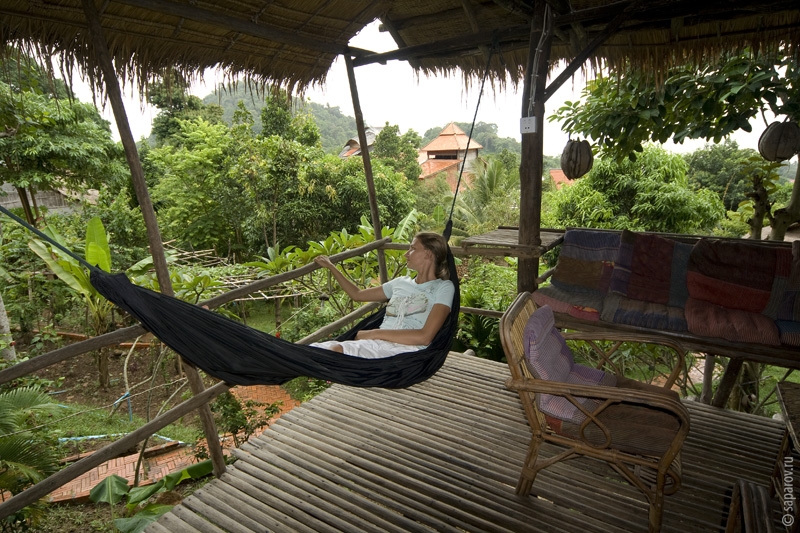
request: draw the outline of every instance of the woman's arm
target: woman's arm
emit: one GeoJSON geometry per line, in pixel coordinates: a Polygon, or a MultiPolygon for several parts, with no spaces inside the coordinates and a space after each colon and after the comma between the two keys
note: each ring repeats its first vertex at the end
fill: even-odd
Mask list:
{"type": "Polygon", "coordinates": [[[341,272],[336,267],[327,256],[322,255],[316,257],[314,260],[318,265],[329,270],[340,286],[348,295],[354,301],[382,302],[388,300],[381,286],[365,289],[361,289],[353,283],[341,272]]]}
{"type": "Polygon", "coordinates": [[[428,317],[422,329],[393,330],[385,329],[380,329],[362,330],[357,333],[356,339],[367,339],[384,340],[401,344],[416,345],[420,346],[430,344],[438,331],[439,331],[450,313],[450,308],[443,304],[434,304],[428,317]]]}

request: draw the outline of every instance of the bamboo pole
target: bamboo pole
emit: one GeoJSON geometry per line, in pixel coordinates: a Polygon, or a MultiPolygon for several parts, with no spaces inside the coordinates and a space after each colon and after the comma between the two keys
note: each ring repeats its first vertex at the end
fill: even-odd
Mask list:
{"type": "MultiPolygon", "coordinates": [[[[371,215],[376,240],[382,238],[382,232],[372,169],[368,142],[366,137],[365,126],[361,109],[355,77],[352,57],[347,52],[343,56],[345,60],[353,104],[360,146],[368,189],[371,215]]],[[[379,270],[381,283],[386,283],[388,280],[388,276],[385,258],[382,250],[378,250],[378,257],[379,270]]]]}
{"type": "MultiPolygon", "coordinates": [[[[148,241],[161,292],[169,296],[173,295],[172,287],[161,237],[152,203],[148,191],[136,146],[125,111],[119,84],[101,24],[100,16],[95,7],[93,0],[82,0],[84,10],[97,62],[101,69],[107,95],[110,101],[131,173],[131,178],[147,229],[148,241]]],[[[214,468],[215,475],[220,476],[225,472],[226,467],[215,423],[208,404],[199,407],[198,413],[201,419],[204,433],[208,442],[208,449],[214,468]]],[[[204,390],[202,379],[196,369],[185,364],[184,372],[189,382],[192,392],[196,395],[204,390]]]]}

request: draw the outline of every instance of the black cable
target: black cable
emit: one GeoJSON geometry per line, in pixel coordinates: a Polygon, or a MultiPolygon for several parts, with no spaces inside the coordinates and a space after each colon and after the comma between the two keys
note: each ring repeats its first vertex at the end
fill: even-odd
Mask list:
{"type": "Polygon", "coordinates": [[[452,228],[452,218],[456,201],[458,194],[463,173],[466,163],[470,143],[474,129],[486,79],[487,79],[491,62],[495,49],[497,46],[497,36],[495,35],[488,57],[483,77],[472,123],[470,129],[468,138],[461,167],[459,170],[458,178],[454,192],[454,196],[448,220],[452,228]]]}
{"type": "Polygon", "coordinates": [[[48,242],[73,258],[86,267],[91,271],[97,268],[67,248],[19,217],[10,212],[9,210],[2,206],[0,206],[0,211],[38,236],[48,242]]]}

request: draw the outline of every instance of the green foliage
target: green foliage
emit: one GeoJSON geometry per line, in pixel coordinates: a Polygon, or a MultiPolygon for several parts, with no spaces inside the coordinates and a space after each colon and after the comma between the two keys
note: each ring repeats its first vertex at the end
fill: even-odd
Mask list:
{"type": "Polygon", "coordinates": [[[319,379],[302,377],[298,377],[282,385],[282,386],[290,395],[294,400],[302,402],[308,401],[331,386],[331,382],[319,379]]]}
{"type": "MultiPolygon", "coordinates": [[[[9,492],[14,496],[58,470],[58,463],[52,438],[37,427],[43,419],[59,410],[59,406],[52,402],[49,396],[34,387],[24,387],[0,392],[0,492],[9,492]]],[[[37,504],[29,507],[3,521],[2,528],[12,531],[24,531],[34,525],[41,511],[41,505],[37,504]]]]}
{"type": "Polygon", "coordinates": [[[519,168],[508,170],[503,160],[498,158],[476,159],[471,170],[475,178],[465,190],[459,193],[453,215],[454,225],[453,233],[460,236],[480,234],[494,229],[501,225],[517,225],[519,218],[519,168]]]}
{"type": "Polygon", "coordinates": [[[387,122],[376,137],[371,153],[385,165],[402,174],[408,179],[415,181],[419,178],[422,170],[418,162],[417,163],[421,139],[419,135],[413,130],[409,130],[401,136],[398,127],[387,122]]]}
{"type": "Polygon", "coordinates": [[[705,189],[695,190],[689,187],[686,172],[686,164],[680,156],[671,154],[653,146],[647,146],[636,161],[625,160],[618,162],[602,159],[596,162],[591,172],[573,185],[546,194],[543,201],[542,227],[584,227],[695,234],[711,231],[725,214],[720,198],[713,192],[705,189]]]}
{"type": "Polygon", "coordinates": [[[628,67],[617,73],[588,82],[579,101],[567,102],[549,120],[562,120],[562,130],[592,138],[599,154],[618,160],[625,158],[635,159],[647,142],[664,143],[671,138],[676,144],[688,139],[704,138],[718,143],[736,130],[751,131],[750,120],[768,108],[776,116],[785,115],[797,122],[800,118],[800,72],[795,56],[787,55],[779,65],[766,60],[757,54],[747,53],[728,55],[715,64],[687,65],[673,69],[663,83],[658,83],[651,73],[628,67]]]}
{"type": "Polygon", "coordinates": [[[721,199],[726,210],[735,210],[739,204],[747,199],[747,194],[752,191],[752,182],[743,170],[746,160],[751,157],[756,156],[757,152],[751,149],[739,149],[738,144],[734,141],[726,139],[723,144],[707,144],[704,148],[693,152],[684,156],[689,166],[688,177],[692,187],[698,189],[702,188],[711,190],[717,193],[721,199]]]}
{"type": "Polygon", "coordinates": [[[159,112],[153,120],[151,134],[158,145],[180,139],[181,121],[187,121],[202,120],[211,124],[218,124],[222,122],[223,110],[219,105],[207,104],[197,97],[188,94],[190,83],[178,73],[173,70],[159,82],[149,84],[147,99],[148,103],[158,108],[159,112]]]}
{"type": "Polygon", "coordinates": [[[15,131],[14,135],[0,136],[0,151],[4,156],[4,165],[0,166],[0,182],[6,182],[18,187],[42,191],[62,187],[80,192],[87,187],[100,188],[110,169],[123,156],[121,146],[113,142],[108,122],[102,119],[94,106],[76,101],[59,101],[48,95],[29,90],[15,91],[7,84],[0,82],[0,109],[16,109],[13,121],[5,124],[15,131]]]}
{"type": "Polygon", "coordinates": [[[174,490],[177,485],[186,480],[197,480],[212,473],[213,469],[212,461],[208,460],[190,466],[183,470],[166,475],[154,484],[141,487],[129,488],[128,481],[120,476],[113,474],[105,478],[91,489],[89,497],[92,502],[109,504],[112,520],[117,530],[123,533],[141,533],[150,524],[158,520],[162,515],[171,510],[173,506],[156,503],[146,503],[154,496],[161,493],[174,490]],[[126,510],[127,517],[114,519],[114,506],[127,497],[126,510]]]}
{"type": "MultiPolygon", "coordinates": [[[[75,259],[59,249],[37,239],[32,239],[29,243],[29,247],[45,262],[53,273],[71,289],[82,296],[90,311],[92,329],[95,334],[105,333],[108,329],[112,304],[102,297],[90,283],[88,271],[75,259]]],[[[98,267],[107,272],[111,270],[111,260],[107,237],[105,230],[99,218],[93,218],[87,226],[84,252],[86,261],[98,267]]],[[[43,232],[60,244],[69,249],[70,247],[62,237],[51,228],[45,228],[43,232]]]]}
{"type": "MultiPolygon", "coordinates": [[[[476,258],[469,262],[466,274],[461,281],[461,306],[504,311],[512,301],[516,294],[516,260],[507,258],[505,266],[486,261],[480,258],[476,258]]],[[[499,338],[499,319],[480,315],[461,313],[459,327],[454,344],[454,349],[461,351],[472,348],[478,356],[498,361],[506,361],[499,338]]]]}
{"type": "Polygon", "coordinates": [[[277,402],[269,405],[251,400],[246,400],[243,404],[234,394],[225,391],[212,402],[211,409],[215,416],[217,427],[224,433],[231,435],[236,447],[247,441],[251,435],[260,429],[269,425],[270,419],[280,412],[281,402],[277,402]]]}

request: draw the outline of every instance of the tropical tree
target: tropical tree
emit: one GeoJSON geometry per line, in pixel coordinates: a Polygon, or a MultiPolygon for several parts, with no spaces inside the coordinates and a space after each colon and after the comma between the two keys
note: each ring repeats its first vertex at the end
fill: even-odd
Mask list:
{"type": "MultiPolygon", "coordinates": [[[[718,143],[736,130],[752,131],[750,120],[767,111],[795,122],[800,121],[800,69],[795,55],[785,54],[781,60],[774,61],[759,54],[748,51],[724,56],[717,62],[703,65],[688,64],[672,70],[660,84],[652,74],[630,67],[609,76],[590,81],[584,90],[580,101],[568,102],[550,118],[562,120],[562,129],[591,138],[600,155],[618,160],[625,158],[635,159],[647,142],[665,143],[669,139],[681,144],[685,139],[704,139],[718,143]]],[[[800,179],[796,179],[793,197],[787,206],[773,213],[771,240],[782,240],[786,229],[791,223],[800,220],[800,179]]]]}
{"type": "Polygon", "coordinates": [[[688,173],[689,183],[696,188],[703,188],[711,190],[718,194],[727,210],[736,210],[741,202],[745,201],[752,190],[752,182],[748,178],[742,167],[749,158],[758,155],[756,151],[751,149],[740,149],[736,141],[726,139],[720,144],[707,144],[702,148],[684,156],[689,166],[688,173]]]}
{"type": "Polygon", "coordinates": [[[121,147],[112,140],[110,127],[93,105],[75,101],[61,101],[48,94],[42,94],[29,90],[15,90],[10,85],[0,82],[0,108],[20,110],[12,115],[12,121],[5,124],[5,136],[0,136],[0,156],[4,164],[0,166],[0,181],[12,184],[17,190],[29,223],[34,224],[40,215],[33,196],[34,192],[64,188],[76,191],[82,191],[87,188],[99,188],[104,178],[114,171],[114,161],[122,157],[121,147]]]}
{"type": "Polygon", "coordinates": [[[403,174],[408,179],[413,181],[418,179],[422,171],[418,161],[418,157],[421,140],[420,136],[412,129],[408,130],[405,134],[400,135],[398,126],[386,123],[375,139],[371,154],[392,169],[403,174]]]}
{"type": "Polygon", "coordinates": [[[542,225],[546,227],[585,227],[696,234],[711,231],[724,216],[725,212],[721,200],[714,192],[707,190],[695,190],[689,186],[686,163],[681,156],[669,153],[658,147],[648,144],[636,161],[599,159],[589,173],[572,185],[546,194],[543,201],[542,225]]]}
{"type": "Polygon", "coordinates": [[[466,235],[483,233],[500,225],[514,225],[518,220],[519,173],[517,169],[509,170],[501,159],[492,157],[487,159],[476,159],[472,169],[473,179],[463,192],[459,193],[454,214],[454,231],[466,235]]]}
{"type": "Polygon", "coordinates": [[[172,72],[159,82],[150,84],[146,101],[160,110],[152,122],[151,133],[159,145],[168,142],[172,139],[180,139],[180,121],[202,119],[211,124],[218,124],[223,122],[223,109],[218,105],[204,103],[200,98],[188,94],[189,83],[179,72],[172,72]]]}

